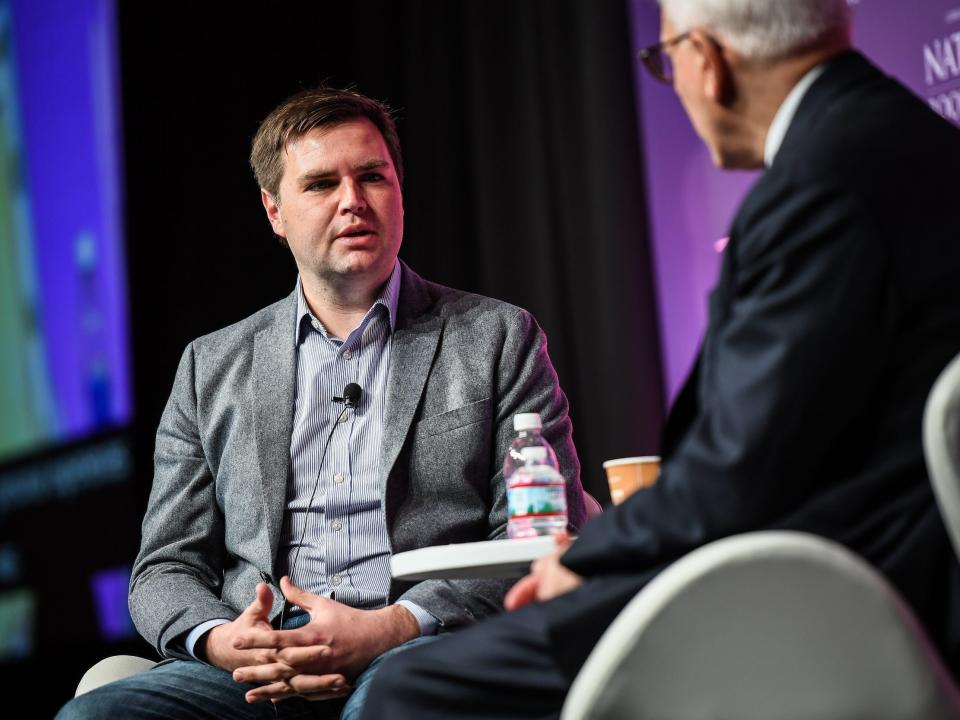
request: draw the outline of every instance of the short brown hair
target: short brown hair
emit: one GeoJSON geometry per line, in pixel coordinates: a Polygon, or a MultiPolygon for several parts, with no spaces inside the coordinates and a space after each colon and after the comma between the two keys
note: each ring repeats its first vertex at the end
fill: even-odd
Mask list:
{"type": "Polygon", "coordinates": [[[399,182],[403,183],[403,171],[400,145],[391,109],[386,104],[348,89],[321,87],[300,91],[287,99],[271,112],[261,124],[253,140],[250,158],[250,163],[259,186],[267,191],[275,200],[279,202],[279,188],[284,169],[283,154],[288,144],[316,128],[335,126],[357,118],[367,118],[378,128],[388,148],[399,182]]]}

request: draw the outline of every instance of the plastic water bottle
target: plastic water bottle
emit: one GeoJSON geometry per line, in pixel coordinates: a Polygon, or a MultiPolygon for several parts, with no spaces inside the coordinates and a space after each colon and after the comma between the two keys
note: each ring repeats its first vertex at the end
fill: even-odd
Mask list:
{"type": "Polygon", "coordinates": [[[524,538],[555,534],[567,529],[566,483],[559,471],[555,452],[541,434],[542,422],[538,413],[522,413],[514,416],[514,428],[519,434],[510,447],[504,460],[503,475],[505,479],[508,510],[508,537],[513,538],[524,538]]]}

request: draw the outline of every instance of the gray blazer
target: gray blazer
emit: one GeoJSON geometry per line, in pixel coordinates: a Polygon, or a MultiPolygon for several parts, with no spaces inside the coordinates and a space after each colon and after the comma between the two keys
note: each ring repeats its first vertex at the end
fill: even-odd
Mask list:
{"type": "MultiPolygon", "coordinates": [[[[133,569],[128,604],[138,631],[165,656],[187,657],[182,642],[189,630],[212,618],[234,618],[254,599],[254,585],[263,580],[274,588],[273,618],[283,607],[276,574],[278,542],[285,506],[294,405],[296,297],[295,293],[240,322],[196,340],[185,349],[157,434],[154,481],[142,527],[142,544],[133,569]]],[[[545,335],[528,312],[505,303],[426,282],[404,264],[393,343],[380,466],[382,507],[393,553],[425,546],[499,538],[506,534],[506,511],[501,462],[513,435],[512,418],[517,412],[538,412],[567,479],[571,523],[578,528],[585,519],[578,461],[572,441],[568,406],[547,353],[545,335]]],[[[391,582],[389,603],[403,597],[431,612],[448,630],[500,611],[508,582],[497,580],[433,580],[416,583],[391,582]]]]}

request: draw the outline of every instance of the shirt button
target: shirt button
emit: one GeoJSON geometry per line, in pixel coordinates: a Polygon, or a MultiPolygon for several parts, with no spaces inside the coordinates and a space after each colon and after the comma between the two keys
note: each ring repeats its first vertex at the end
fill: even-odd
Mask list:
{"type": "Polygon", "coordinates": [[[341,484],[345,481],[343,475],[338,473],[334,477],[334,482],[337,484],[341,484]]]}
{"type": "Polygon", "coordinates": [[[353,354],[350,350],[346,350],[342,353],[342,357],[347,360],[348,360],[352,359],[353,355],[353,354]]]}
{"type": "Polygon", "coordinates": [[[335,531],[340,531],[342,528],[342,522],[338,520],[334,520],[331,524],[332,529],[335,531]]]}
{"type": "Polygon", "coordinates": [[[342,578],[338,575],[335,575],[330,578],[330,581],[331,585],[335,586],[339,586],[342,582],[342,578]]]}

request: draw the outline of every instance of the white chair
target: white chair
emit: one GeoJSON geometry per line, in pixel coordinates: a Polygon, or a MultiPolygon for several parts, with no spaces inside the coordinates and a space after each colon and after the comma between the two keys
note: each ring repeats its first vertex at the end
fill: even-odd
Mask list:
{"type": "Polygon", "coordinates": [[[940,375],[929,395],[924,413],[923,434],[924,452],[938,506],[945,523],[956,553],[960,558],[960,356],[957,356],[940,375]]]}
{"type": "Polygon", "coordinates": [[[82,677],[75,692],[76,697],[108,683],[145,671],[156,665],[155,661],[128,655],[120,655],[106,658],[100,661],[89,669],[82,677]]]}
{"type": "MultiPolygon", "coordinates": [[[[835,543],[809,534],[783,531],[749,533],[720,540],[690,553],[659,575],[630,602],[602,636],[572,686],[562,711],[561,720],[619,720],[628,718],[666,720],[734,719],[739,720],[940,720],[960,718],[960,693],[909,608],[884,578],[862,559],[835,543]]],[[[937,501],[958,556],[960,552],[960,356],[943,371],[929,395],[924,417],[924,450],[937,501]]]]}
{"type": "Polygon", "coordinates": [[[643,718],[662,720],[734,719],[739,720],[937,720],[960,717],[960,696],[910,611],[887,582],[861,559],[835,543],[803,533],[769,531],[746,534],[723,539],[692,552],[659,575],[630,602],[604,634],[573,683],[561,716],[563,720],[643,718]]]}

